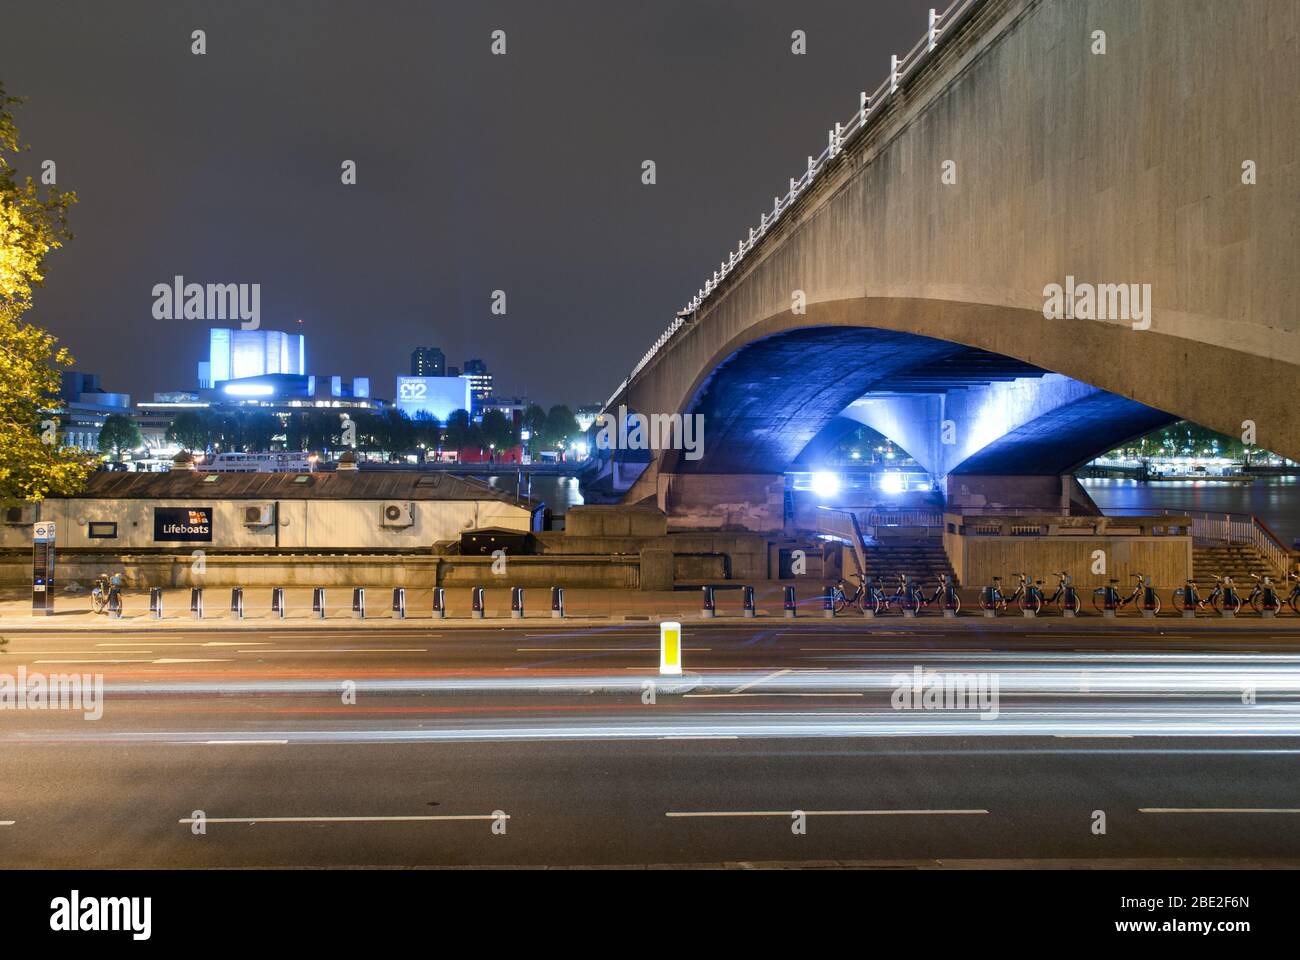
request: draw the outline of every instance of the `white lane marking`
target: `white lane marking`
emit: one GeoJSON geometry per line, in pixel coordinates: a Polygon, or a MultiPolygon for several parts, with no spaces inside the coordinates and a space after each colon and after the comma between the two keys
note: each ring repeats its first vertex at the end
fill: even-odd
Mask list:
{"type": "MultiPolygon", "coordinates": [[[[270,641],[263,642],[253,641],[172,642],[141,641],[132,643],[122,642],[106,642],[96,643],[97,647],[136,647],[140,646],[161,647],[202,646],[234,646],[267,645],[270,641]]],[[[134,652],[146,652],[144,651],[130,651],[134,652]]]]}
{"type": "Polygon", "coordinates": [[[741,693],[731,692],[729,693],[703,694],[682,694],[686,698],[737,698],[756,697],[760,698],[773,697],[861,697],[865,695],[860,692],[771,692],[741,693]]]}
{"type": "Polygon", "coordinates": [[[118,664],[121,663],[151,663],[156,662],[150,658],[140,659],[118,659],[97,658],[93,659],[56,659],[36,660],[32,663],[41,664],[70,664],[93,663],[118,664]]]}
{"type": "Polygon", "coordinates": [[[1300,808],[1139,808],[1139,813],[1160,814],[1300,814],[1300,808]]]}
{"type": "Polygon", "coordinates": [[[660,738],[664,740],[737,740],[740,738],[735,735],[667,735],[660,738]]]}
{"type": "Polygon", "coordinates": [[[186,658],[162,658],[151,661],[156,664],[172,664],[195,663],[208,663],[235,662],[230,659],[208,659],[186,658]]]}
{"type": "MultiPolygon", "coordinates": [[[[545,653],[590,652],[657,652],[660,648],[656,646],[648,646],[646,647],[572,647],[568,648],[550,647],[516,648],[516,652],[545,653]]],[[[712,648],[683,647],[683,652],[711,652],[712,648]]]]}
{"type": "Polygon", "coordinates": [[[269,651],[255,650],[239,650],[240,653],[277,654],[366,653],[422,652],[427,652],[427,648],[317,648],[295,649],[278,649],[269,651]]]}
{"type": "Polygon", "coordinates": [[[792,672],[791,669],[786,668],[757,678],[749,682],[736,687],[730,692],[735,693],[741,693],[761,683],[792,672]]]}
{"type": "Polygon", "coordinates": [[[1132,738],[1134,734],[1115,734],[1095,733],[1093,734],[1053,734],[1054,738],[1069,739],[1090,739],[1103,738],[1107,739],[1116,738],[1132,738]]]}
{"type": "MultiPolygon", "coordinates": [[[[288,739],[246,739],[242,740],[230,739],[222,740],[215,740],[197,741],[206,745],[287,745],[288,739]]],[[[192,742],[194,741],[173,741],[175,743],[192,742]]]]}
{"type": "Polygon", "coordinates": [[[196,823],[217,824],[296,823],[420,822],[431,821],[473,821],[511,819],[510,815],[503,813],[499,815],[494,814],[474,815],[421,815],[399,816],[313,816],[291,817],[203,818],[197,820],[193,818],[181,818],[177,823],[188,825],[196,823]]]}
{"type": "Polygon", "coordinates": [[[0,826],[11,826],[15,825],[16,821],[12,820],[5,820],[0,822],[0,826]]]}
{"type": "Polygon", "coordinates": [[[789,817],[798,812],[808,816],[879,816],[902,815],[985,815],[990,812],[985,809],[922,809],[916,810],[891,809],[887,810],[833,810],[773,811],[698,811],[666,812],[665,816],[671,818],[746,817],[789,817]]]}

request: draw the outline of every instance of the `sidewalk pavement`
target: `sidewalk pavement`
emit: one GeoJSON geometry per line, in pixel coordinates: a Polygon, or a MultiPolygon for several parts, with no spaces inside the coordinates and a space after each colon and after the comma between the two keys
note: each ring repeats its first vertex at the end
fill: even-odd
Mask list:
{"type": "MultiPolygon", "coordinates": [[[[91,612],[89,591],[73,594],[61,591],[56,595],[54,615],[32,615],[30,593],[13,588],[4,590],[0,604],[0,629],[47,629],[62,630],[231,628],[239,625],[259,629],[394,627],[424,628],[439,624],[457,628],[498,628],[522,621],[511,617],[509,585],[484,586],[484,619],[472,619],[470,587],[444,588],[446,619],[433,620],[431,588],[406,588],[406,619],[398,619],[393,611],[393,587],[365,587],[365,620],[352,611],[353,587],[325,587],[325,619],[312,611],[312,587],[284,587],[285,617],[271,612],[271,587],[250,587],[243,590],[244,614],[242,621],[231,612],[231,586],[204,588],[202,620],[192,615],[190,587],[162,590],[163,617],[156,619],[149,612],[149,590],[126,591],[121,619],[91,612]]],[[[675,620],[696,625],[743,623],[741,583],[714,587],[716,618],[702,617],[702,590],[697,586],[657,592],[576,588],[564,590],[565,618],[552,618],[550,590],[541,587],[524,590],[524,618],[529,627],[608,626],[675,620]]],[[[817,581],[755,581],[755,624],[824,624],[824,584],[817,581]],[[782,591],[790,585],[795,587],[797,619],[786,619],[782,591]]],[[[993,621],[980,616],[976,589],[962,588],[960,618],[946,621],[935,606],[909,620],[896,610],[870,621],[852,607],[833,618],[835,623],[869,623],[947,628],[1067,623],[1054,608],[1031,620],[1012,608],[993,621]]],[[[1104,620],[1089,607],[1077,618],[1067,622],[1077,627],[1132,627],[1162,625],[1229,628],[1251,626],[1300,631],[1300,617],[1285,615],[1267,621],[1246,607],[1235,620],[1223,619],[1209,611],[1187,621],[1167,605],[1157,621],[1149,621],[1132,609],[1111,620],[1104,620]]]]}

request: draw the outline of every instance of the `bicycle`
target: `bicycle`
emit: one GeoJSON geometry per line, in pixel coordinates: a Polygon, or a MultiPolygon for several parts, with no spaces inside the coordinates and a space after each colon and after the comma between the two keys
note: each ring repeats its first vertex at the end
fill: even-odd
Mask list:
{"type": "Polygon", "coordinates": [[[1055,606],[1063,615],[1068,611],[1078,613],[1080,605],[1078,595],[1072,583],[1072,577],[1063,571],[1057,574],[1058,580],[1057,588],[1053,595],[1044,602],[1049,605],[1055,606]]]}
{"type": "MultiPolygon", "coordinates": [[[[1267,576],[1262,577],[1252,574],[1251,576],[1255,583],[1247,601],[1255,612],[1262,615],[1266,611],[1271,611],[1276,614],[1281,610],[1283,603],[1276,591],[1271,577],[1267,576]]],[[[1296,595],[1294,590],[1292,596],[1296,595]]]]}
{"type": "Polygon", "coordinates": [[[1093,606],[1098,613],[1103,613],[1107,610],[1118,612],[1127,608],[1130,604],[1136,609],[1140,607],[1152,610],[1158,615],[1162,607],[1158,593],[1150,586],[1148,578],[1141,574],[1132,574],[1131,578],[1136,581],[1131,592],[1126,596],[1121,597],[1116,586],[1120,581],[1115,578],[1110,579],[1108,587],[1098,588],[1093,592],[1093,606]]]}
{"type": "Polygon", "coordinates": [[[1018,574],[1020,581],[1015,591],[1010,594],[1003,593],[1001,587],[1001,578],[996,576],[992,578],[991,584],[982,589],[979,598],[979,603],[981,610],[1000,610],[1005,611],[1011,603],[1018,603],[1024,592],[1026,584],[1026,578],[1024,574],[1018,574]]]}
{"type": "Polygon", "coordinates": [[[842,578],[837,582],[832,591],[832,599],[833,609],[836,615],[852,604],[862,609],[865,590],[865,578],[859,574],[849,574],[858,582],[851,595],[846,595],[844,587],[846,581],[842,578]]]}
{"type": "Polygon", "coordinates": [[[942,606],[944,610],[950,610],[955,615],[959,613],[961,605],[959,596],[951,576],[945,574],[941,576],[934,593],[929,599],[928,603],[938,603],[942,597],[942,606]]]}
{"type": "Polygon", "coordinates": [[[1041,610],[1045,601],[1045,595],[1042,589],[1042,580],[1038,579],[1028,583],[1022,573],[1020,589],[1016,592],[1020,593],[1019,606],[1023,613],[1031,613],[1036,616],[1041,610]]]}

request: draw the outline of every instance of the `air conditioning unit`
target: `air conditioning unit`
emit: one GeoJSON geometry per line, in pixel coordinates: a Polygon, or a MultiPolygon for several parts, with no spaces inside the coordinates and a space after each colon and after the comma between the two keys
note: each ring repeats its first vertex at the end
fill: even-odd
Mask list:
{"type": "Polygon", "coordinates": [[[4,511],[4,521],[6,525],[30,525],[36,522],[36,504],[23,504],[6,507],[4,511]]]}
{"type": "Polygon", "coordinates": [[[273,525],[275,517],[274,504],[256,504],[244,506],[244,525],[251,527],[263,527],[273,525]]]}
{"type": "Polygon", "coordinates": [[[411,501],[389,501],[384,503],[382,524],[386,527],[407,527],[413,524],[413,515],[411,501]]]}

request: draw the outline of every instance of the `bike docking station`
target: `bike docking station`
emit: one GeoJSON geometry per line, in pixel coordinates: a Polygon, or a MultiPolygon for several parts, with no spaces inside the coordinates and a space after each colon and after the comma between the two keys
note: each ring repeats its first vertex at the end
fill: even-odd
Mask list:
{"type": "Polygon", "coordinates": [[[406,601],[405,588],[401,587],[394,587],[392,598],[392,610],[394,619],[402,620],[406,619],[406,601]]]}
{"type": "Polygon", "coordinates": [[[783,592],[783,611],[785,619],[793,619],[797,616],[795,593],[795,588],[792,586],[785,586],[783,592]]]}
{"type": "Polygon", "coordinates": [[[554,619],[564,619],[565,615],[564,588],[557,586],[551,587],[551,617],[554,619]]]}
{"type": "Polygon", "coordinates": [[[1273,619],[1280,606],[1280,601],[1272,586],[1270,577],[1264,577],[1260,587],[1261,595],[1259,609],[1260,617],[1273,619]]]}
{"type": "Polygon", "coordinates": [[[365,588],[358,587],[353,589],[352,611],[355,618],[365,620],[365,588]]]}
{"type": "Polygon", "coordinates": [[[190,609],[193,619],[200,620],[203,618],[203,587],[191,587],[190,609]]]}
{"type": "Polygon", "coordinates": [[[432,593],[432,618],[438,620],[446,618],[445,595],[444,589],[440,587],[434,587],[432,593]]]}
{"type": "Polygon", "coordinates": [[[284,588],[280,587],[275,587],[272,591],[271,613],[273,618],[284,619],[286,614],[284,598],[284,588]]]}
{"type": "Polygon", "coordinates": [[[702,586],[702,598],[701,619],[711,619],[716,617],[716,606],[714,588],[708,585],[702,586]]]}
{"type": "Polygon", "coordinates": [[[1155,590],[1151,585],[1149,577],[1144,577],[1142,583],[1142,591],[1141,614],[1145,619],[1154,619],[1160,611],[1160,602],[1155,590]]]}
{"type": "Polygon", "coordinates": [[[680,623],[675,621],[662,621],[660,625],[660,656],[659,675],[682,676],[681,653],[682,627],[680,623]]]}
{"type": "Polygon", "coordinates": [[[960,608],[960,601],[950,576],[944,574],[942,586],[944,600],[942,608],[942,616],[946,619],[956,619],[960,608]]]}
{"type": "Polygon", "coordinates": [[[1200,599],[1194,581],[1188,580],[1185,584],[1183,591],[1183,601],[1181,609],[1181,616],[1185,619],[1194,619],[1198,608],[1200,604],[1200,599]]]}
{"type": "Polygon", "coordinates": [[[233,587],[231,591],[231,603],[230,608],[232,616],[235,620],[240,620],[244,619],[244,608],[243,587],[233,587]]]}
{"type": "Polygon", "coordinates": [[[480,587],[474,587],[471,591],[471,619],[483,619],[485,614],[484,607],[484,588],[480,587]]]}
{"type": "Polygon", "coordinates": [[[114,593],[110,595],[108,602],[107,614],[110,619],[121,619],[123,611],[122,599],[120,593],[114,593]]]}
{"type": "Polygon", "coordinates": [[[1077,616],[1079,603],[1077,593],[1073,585],[1072,575],[1065,575],[1061,588],[1064,592],[1062,603],[1062,616],[1068,618],[1073,618],[1077,616]]]}
{"type": "Polygon", "coordinates": [[[1119,581],[1112,579],[1108,585],[1103,590],[1103,604],[1101,612],[1103,618],[1107,618],[1112,619],[1116,617],[1119,600],[1118,589],[1114,586],[1119,581]]]}
{"type": "Polygon", "coordinates": [[[823,600],[823,617],[829,619],[835,617],[834,602],[834,587],[827,586],[824,591],[823,600]]]}
{"type": "Polygon", "coordinates": [[[312,608],[312,612],[315,617],[319,619],[324,619],[326,615],[326,610],[325,589],[322,587],[313,588],[312,608]]]}
{"type": "Polygon", "coordinates": [[[512,619],[524,619],[524,588],[519,586],[511,587],[511,605],[510,614],[512,619]]]}
{"type": "Polygon", "coordinates": [[[150,615],[152,619],[159,620],[163,618],[163,604],[162,589],[158,587],[151,587],[149,607],[150,615]]]}
{"type": "Polygon", "coordinates": [[[756,614],[754,599],[754,590],[752,586],[742,586],[742,618],[754,618],[756,614]]]}

